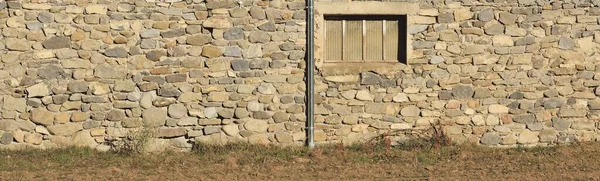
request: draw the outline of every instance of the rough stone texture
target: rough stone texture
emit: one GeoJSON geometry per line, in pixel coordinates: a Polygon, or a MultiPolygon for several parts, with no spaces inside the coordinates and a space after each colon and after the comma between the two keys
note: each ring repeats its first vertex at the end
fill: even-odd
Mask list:
{"type": "MultiPolygon", "coordinates": [[[[0,45],[0,116],[1,148],[21,144],[41,148],[64,143],[95,147],[108,147],[108,140],[120,140],[137,129],[152,127],[161,139],[182,149],[188,149],[191,142],[203,140],[223,141],[242,140],[253,143],[302,144],[305,139],[305,91],[306,19],[302,3],[294,1],[273,1],[239,5],[234,1],[148,1],[11,1],[4,13],[0,45]]],[[[545,4],[530,0],[506,1],[415,1],[387,2],[386,7],[369,9],[355,4],[372,2],[330,2],[333,8],[321,9],[316,16],[351,6],[359,6],[361,10],[389,14],[407,12],[408,55],[399,55],[401,61],[381,63],[376,61],[330,62],[326,60],[322,21],[316,21],[315,124],[315,141],[320,142],[341,141],[345,144],[392,130],[400,130],[404,133],[426,130],[432,124],[439,124],[453,141],[477,143],[490,146],[549,145],[598,137],[598,113],[600,109],[600,80],[597,57],[600,38],[597,8],[587,4],[558,1],[545,4]],[[379,12],[400,4],[414,9],[395,9],[389,12],[379,12]]],[[[316,9],[328,6],[317,2],[316,9]]]]}
{"type": "Polygon", "coordinates": [[[262,120],[258,120],[254,119],[245,123],[244,126],[246,130],[261,133],[263,133],[267,131],[269,125],[268,124],[268,123],[262,120]]]}
{"type": "Polygon", "coordinates": [[[43,83],[39,83],[39,84],[34,85],[26,89],[28,94],[27,96],[31,98],[32,97],[42,97],[50,95],[50,90],[49,90],[47,85],[43,83]]]}
{"type": "Polygon", "coordinates": [[[55,37],[45,40],[47,41],[42,42],[43,47],[47,49],[57,49],[66,48],[70,48],[71,44],[71,40],[69,37],[63,36],[58,36],[60,37],[55,37]]]}
{"type": "Polygon", "coordinates": [[[471,86],[461,85],[457,85],[459,86],[455,86],[452,90],[452,95],[457,98],[462,99],[466,99],[470,98],[474,95],[474,91],[472,87],[471,86]]]}
{"type": "Polygon", "coordinates": [[[496,145],[500,143],[502,139],[502,137],[497,133],[490,132],[483,134],[483,135],[481,139],[481,143],[485,145],[496,145]]]}
{"type": "Polygon", "coordinates": [[[165,124],[167,117],[167,112],[165,109],[159,108],[151,108],[144,111],[142,116],[145,124],[148,126],[155,127],[160,126],[165,124]]]}
{"type": "Polygon", "coordinates": [[[415,117],[419,116],[421,111],[418,107],[414,106],[407,106],[409,107],[404,107],[400,112],[401,115],[407,117],[415,117]]]}

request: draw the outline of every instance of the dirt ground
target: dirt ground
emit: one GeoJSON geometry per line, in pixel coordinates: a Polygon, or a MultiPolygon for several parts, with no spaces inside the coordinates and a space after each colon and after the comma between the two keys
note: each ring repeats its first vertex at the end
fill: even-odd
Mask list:
{"type": "Polygon", "coordinates": [[[55,150],[0,151],[0,180],[600,180],[600,143],[583,143],[574,145],[538,148],[514,148],[506,149],[481,147],[472,145],[417,148],[407,147],[394,148],[366,145],[350,147],[332,146],[318,148],[311,150],[303,148],[282,148],[242,145],[223,147],[203,147],[192,152],[173,152],[144,155],[107,152],[96,152],[92,150],[79,148],[71,148],[55,150]]]}

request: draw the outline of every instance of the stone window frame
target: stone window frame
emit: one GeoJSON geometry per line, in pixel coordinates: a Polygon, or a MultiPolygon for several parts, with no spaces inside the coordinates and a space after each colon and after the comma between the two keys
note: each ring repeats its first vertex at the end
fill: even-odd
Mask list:
{"type": "Polygon", "coordinates": [[[325,57],[324,50],[325,46],[324,30],[325,16],[330,15],[344,16],[361,15],[405,15],[407,19],[407,27],[411,24],[413,16],[418,14],[420,7],[418,3],[396,2],[357,1],[359,2],[315,2],[315,64],[320,73],[325,76],[334,75],[339,75],[358,74],[371,71],[384,74],[401,70],[407,65],[400,62],[410,62],[412,51],[412,35],[406,33],[406,60],[400,60],[396,62],[371,62],[367,63],[363,62],[351,63],[329,63],[324,61],[325,57]]]}

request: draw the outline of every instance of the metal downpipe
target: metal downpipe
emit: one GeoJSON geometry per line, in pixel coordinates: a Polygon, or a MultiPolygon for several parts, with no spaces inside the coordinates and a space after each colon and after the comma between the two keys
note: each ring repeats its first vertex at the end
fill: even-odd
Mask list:
{"type": "Polygon", "coordinates": [[[307,46],[306,69],[306,81],[306,99],[305,103],[306,111],[305,111],[307,123],[307,138],[306,143],[309,148],[315,148],[314,137],[314,71],[315,67],[314,62],[314,0],[306,0],[307,8],[306,6],[307,14],[307,28],[306,33],[307,37],[307,46]]]}

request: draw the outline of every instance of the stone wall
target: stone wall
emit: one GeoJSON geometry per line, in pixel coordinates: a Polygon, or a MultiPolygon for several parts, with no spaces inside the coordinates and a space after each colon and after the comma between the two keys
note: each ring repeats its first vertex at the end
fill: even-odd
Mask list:
{"type": "MultiPolygon", "coordinates": [[[[84,145],[106,151],[114,143],[146,130],[153,133],[150,142],[154,150],[169,147],[189,149],[194,141],[226,142],[241,141],[263,144],[300,145],[305,141],[304,91],[305,17],[304,0],[242,1],[189,0],[176,2],[87,0],[25,0],[0,2],[1,57],[0,72],[0,148],[14,148],[28,146],[43,148],[71,145],[84,145]]],[[[453,141],[480,143],[486,145],[544,145],[576,141],[592,141],[597,139],[600,100],[596,96],[600,75],[596,75],[599,30],[600,3],[585,1],[499,0],[477,1],[413,1],[401,1],[419,9],[408,15],[411,51],[407,63],[361,64],[327,63],[317,56],[316,101],[316,125],[315,138],[318,143],[363,141],[380,134],[394,134],[396,141],[439,125],[453,141]]],[[[348,4],[379,3],[383,6],[398,2],[352,2],[348,4]]],[[[340,2],[341,9],[349,2],[340,2]]],[[[317,46],[317,52],[322,52],[322,46],[317,46]]]]}

